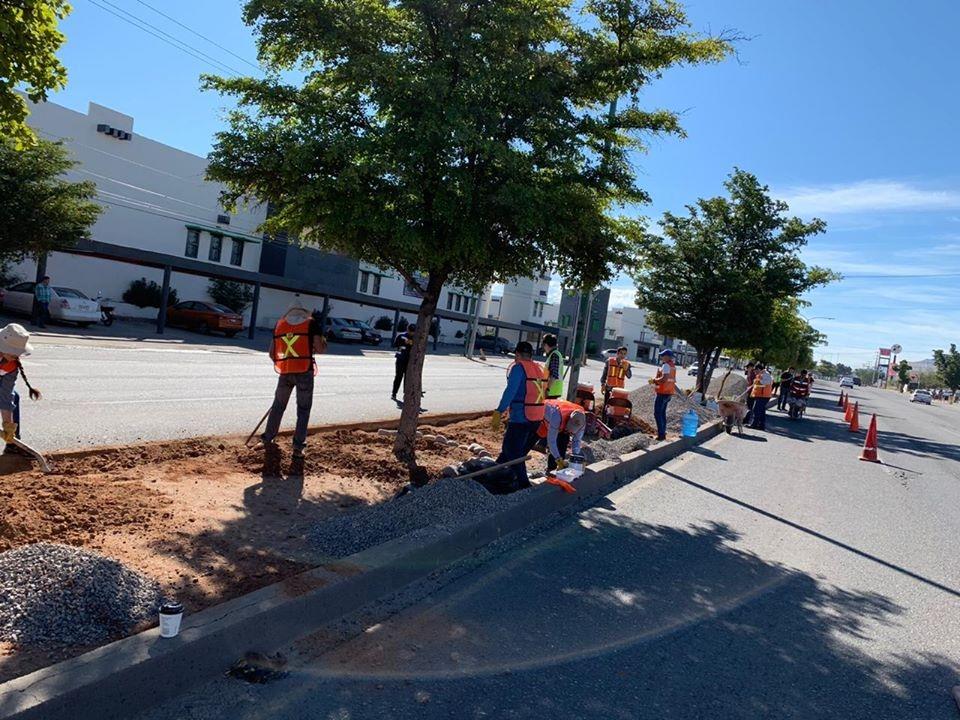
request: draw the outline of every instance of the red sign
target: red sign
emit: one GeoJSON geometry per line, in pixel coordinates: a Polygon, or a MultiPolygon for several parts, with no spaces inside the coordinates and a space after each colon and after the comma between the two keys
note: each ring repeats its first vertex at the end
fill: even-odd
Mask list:
{"type": "Polygon", "coordinates": [[[888,348],[879,348],[879,353],[881,357],[890,357],[892,351],[888,348]]]}

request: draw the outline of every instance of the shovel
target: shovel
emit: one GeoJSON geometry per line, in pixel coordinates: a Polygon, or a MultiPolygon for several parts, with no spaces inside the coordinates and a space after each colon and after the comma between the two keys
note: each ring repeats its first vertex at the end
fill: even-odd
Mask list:
{"type": "Polygon", "coordinates": [[[35,459],[39,463],[42,470],[45,474],[51,474],[53,471],[43,455],[33,448],[19,439],[13,439],[12,444],[35,459]]]}

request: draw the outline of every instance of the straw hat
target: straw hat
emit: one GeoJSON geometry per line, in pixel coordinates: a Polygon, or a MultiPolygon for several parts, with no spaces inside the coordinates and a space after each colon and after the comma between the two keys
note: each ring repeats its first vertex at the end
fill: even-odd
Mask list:
{"type": "Polygon", "coordinates": [[[29,342],[30,334],[23,326],[15,323],[11,323],[0,329],[0,353],[19,357],[29,355],[32,351],[32,347],[29,342]]]}

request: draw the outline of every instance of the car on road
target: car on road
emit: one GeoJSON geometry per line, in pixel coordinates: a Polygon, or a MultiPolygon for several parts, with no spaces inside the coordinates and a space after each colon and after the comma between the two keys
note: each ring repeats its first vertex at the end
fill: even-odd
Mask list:
{"type": "MultiPolygon", "coordinates": [[[[51,299],[49,305],[51,319],[57,321],[75,323],[81,327],[87,327],[100,321],[101,313],[98,301],[90,298],[79,290],[67,287],[50,285],[51,299]]],[[[33,310],[35,282],[22,282],[0,291],[0,307],[6,311],[19,314],[32,315],[33,310]]]]}
{"type": "Polygon", "coordinates": [[[852,377],[848,376],[845,376],[840,379],[839,383],[841,388],[853,388],[855,383],[852,377]]]}
{"type": "Polygon", "coordinates": [[[363,341],[363,333],[361,329],[353,324],[354,321],[343,318],[331,317],[327,317],[324,327],[324,334],[328,341],[351,343],[358,343],[363,341]]]}
{"type": "Polygon", "coordinates": [[[180,302],[167,309],[167,324],[171,326],[178,326],[204,333],[217,332],[223,332],[226,337],[231,338],[244,329],[242,316],[224,305],[212,302],[188,300],[180,302]]]}
{"type": "Polygon", "coordinates": [[[862,385],[862,381],[860,377],[854,376],[853,375],[852,380],[854,385],[856,386],[860,386],[862,385]]]}
{"type": "Polygon", "coordinates": [[[619,348],[610,348],[604,350],[601,354],[604,359],[608,359],[612,357],[616,357],[619,348]]]}
{"type": "Polygon", "coordinates": [[[924,404],[931,405],[932,401],[932,397],[929,391],[921,389],[918,389],[913,392],[911,396],[911,402],[916,402],[924,404]]]}
{"type": "Polygon", "coordinates": [[[381,334],[366,322],[358,320],[348,320],[349,323],[361,331],[361,343],[368,344],[377,346],[381,344],[383,339],[381,334]]]}
{"type": "Polygon", "coordinates": [[[696,376],[699,371],[699,363],[692,363],[688,369],[687,374],[690,376],[696,376]]]}
{"type": "Polygon", "coordinates": [[[490,351],[496,353],[505,354],[511,352],[513,348],[512,344],[503,337],[490,335],[477,335],[474,349],[479,350],[490,351]]]}

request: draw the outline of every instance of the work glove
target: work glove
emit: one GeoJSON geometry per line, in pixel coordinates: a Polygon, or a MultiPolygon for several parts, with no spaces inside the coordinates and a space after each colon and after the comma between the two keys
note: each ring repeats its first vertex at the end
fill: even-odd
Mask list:
{"type": "Polygon", "coordinates": [[[646,382],[651,385],[656,385],[657,383],[656,379],[652,378],[651,378],[646,382]]]}
{"type": "Polygon", "coordinates": [[[556,460],[556,470],[562,470],[569,467],[569,463],[565,459],[561,458],[556,460]]]}
{"type": "Polygon", "coordinates": [[[495,411],[491,414],[490,421],[490,425],[491,429],[495,432],[500,432],[502,428],[502,416],[499,411],[495,411]]]}
{"type": "Polygon", "coordinates": [[[2,426],[2,438],[5,443],[12,443],[15,439],[18,426],[15,422],[4,422],[2,426]]]}

